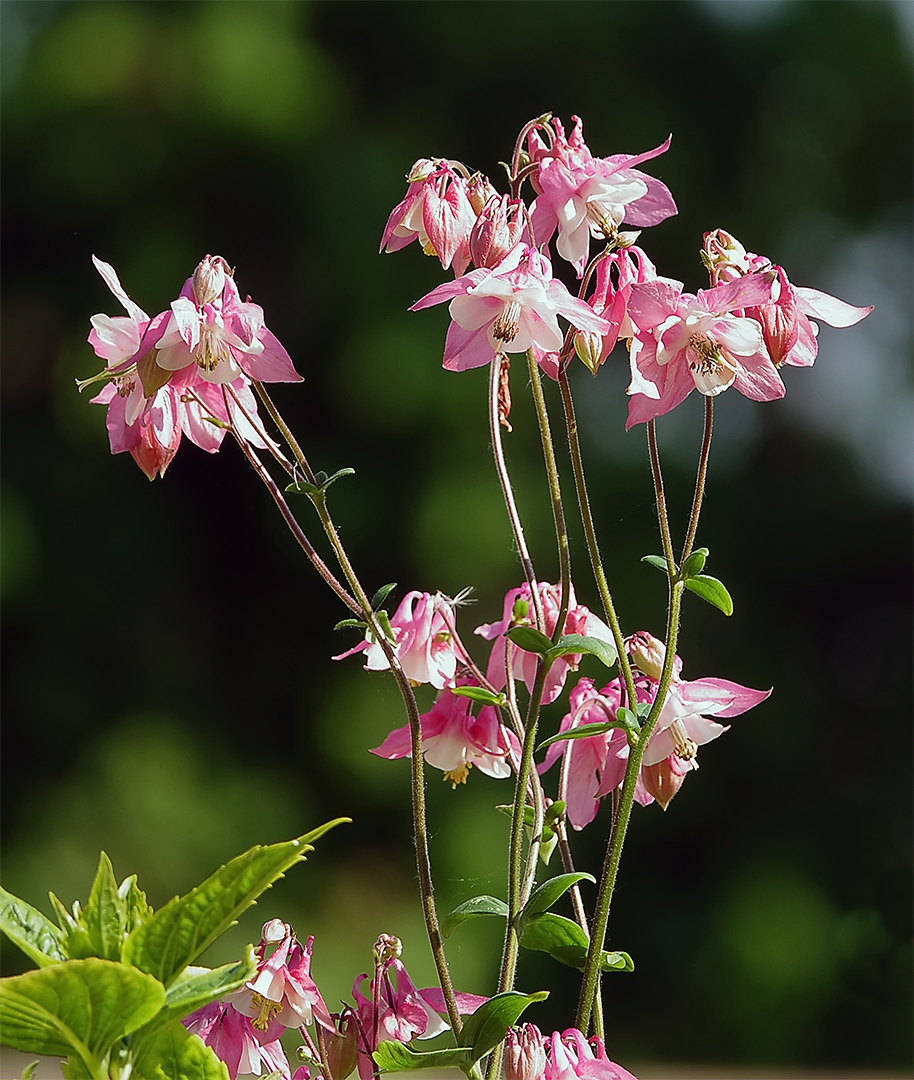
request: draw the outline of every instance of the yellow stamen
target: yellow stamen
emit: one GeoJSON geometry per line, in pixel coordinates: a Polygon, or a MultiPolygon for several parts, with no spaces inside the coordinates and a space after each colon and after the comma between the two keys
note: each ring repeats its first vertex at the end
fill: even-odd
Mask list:
{"type": "Polygon", "coordinates": [[[467,777],[472,764],[467,762],[453,770],[446,771],[443,778],[445,782],[451,783],[452,789],[456,789],[457,784],[466,784],[467,777]]]}
{"type": "Polygon", "coordinates": [[[282,1003],[270,1000],[255,992],[252,995],[252,1005],[260,1010],[258,1016],[252,1019],[252,1024],[255,1029],[266,1032],[275,1017],[282,1010],[282,1003]]]}

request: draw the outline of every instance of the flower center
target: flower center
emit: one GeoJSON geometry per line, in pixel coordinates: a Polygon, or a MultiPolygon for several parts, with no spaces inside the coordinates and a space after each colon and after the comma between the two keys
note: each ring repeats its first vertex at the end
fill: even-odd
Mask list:
{"type": "Polygon", "coordinates": [[[255,991],[252,995],[252,1005],[260,1010],[258,1016],[251,1021],[254,1028],[260,1031],[266,1031],[275,1017],[282,1010],[282,1003],[273,1001],[264,997],[255,991]]]}
{"type": "Polygon", "coordinates": [[[445,772],[443,778],[445,782],[451,783],[452,789],[456,789],[457,784],[465,784],[468,776],[469,770],[472,766],[472,762],[461,765],[454,769],[445,772]]]}
{"type": "Polygon", "coordinates": [[[673,721],[669,729],[674,745],[674,752],[682,761],[695,762],[693,767],[697,768],[697,764],[694,760],[697,754],[697,744],[689,737],[680,719],[673,721]]]}
{"type": "Polygon", "coordinates": [[[723,365],[718,348],[704,332],[696,332],[689,339],[688,347],[691,357],[689,365],[690,369],[704,375],[716,373],[723,365]]]}
{"type": "Polygon", "coordinates": [[[493,323],[492,332],[496,339],[507,343],[512,341],[517,335],[519,331],[519,322],[521,311],[521,306],[515,299],[505,303],[504,307],[493,323]]]}
{"type": "Polygon", "coordinates": [[[220,335],[218,326],[204,325],[200,332],[200,341],[195,352],[196,363],[205,371],[212,372],[221,360],[231,360],[229,348],[220,335]]]}

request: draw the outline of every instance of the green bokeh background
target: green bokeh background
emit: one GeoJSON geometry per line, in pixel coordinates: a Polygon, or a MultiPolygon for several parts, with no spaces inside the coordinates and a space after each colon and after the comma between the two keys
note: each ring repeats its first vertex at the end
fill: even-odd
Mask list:
{"type": "MultiPolygon", "coordinates": [[[[788,267],[793,279],[878,308],[860,328],[822,332],[817,369],[787,371],[788,399],[759,407],[725,394],[700,537],[737,602],[731,621],[694,600],[685,609],[684,676],[718,675],[776,692],[713,747],[665,815],[655,806],[636,812],[611,925],[611,944],[634,954],[635,974],[606,980],[608,1043],[616,1060],[903,1069],[911,1066],[910,335],[911,5],[882,2],[339,2],[3,2],[3,25],[3,874],[6,887],[40,905],[50,887],[66,901],[85,896],[101,846],[161,904],[252,843],[286,839],[338,814],[354,818],[272,891],[208,959],[228,960],[276,914],[316,937],[314,971],[329,1003],[345,997],[380,931],[399,934],[418,984],[434,979],[414,887],[406,766],[366,753],[403,721],[392,681],[328,659],[352,641],[331,628],[344,613],[310,570],[236,450],[211,457],[187,444],[163,480],[148,484],[128,456],[109,457],[102,413],[73,387],[99,365],[85,342],[91,313],[119,313],[89,255],[114,263],[128,292],[149,312],[164,309],[205,252],[225,255],[306,378],[275,393],[317,468],[358,470],[332,490],[332,507],[364,582],[448,592],[477,587],[463,630],[499,617],[503,593],[520,579],[488,454],[484,372],[445,373],[439,365],[447,312],[405,310],[443,277],[415,248],[380,259],[376,243],[411,162],[425,155],[457,157],[497,178],[521,123],[545,110],[582,116],[593,153],[640,152],[674,132],[673,149],[650,168],[672,188],[681,213],[643,238],[660,271],[700,288],[700,234],[719,225],[788,267]]],[[[592,494],[625,631],[663,628],[664,583],[639,557],[658,548],[641,429],[624,435],[626,364],[618,352],[595,383],[583,372],[576,381],[592,494]]],[[[502,893],[508,788],[477,773],[456,793],[432,775],[429,795],[437,889],[443,911],[480,892],[502,893]]],[[[540,454],[519,368],[508,453],[539,574],[556,575],[540,454]]],[[[700,401],[659,422],[674,522],[684,523],[700,432],[700,401]]],[[[449,950],[460,989],[491,993],[499,952],[497,927],[474,924],[457,933],[449,950]]],[[[546,1029],[571,1023],[577,977],[535,954],[522,959],[520,986],[554,992],[530,1017],[546,1029]]],[[[606,813],[574,841],[580,867],[599,866],[606,813]]],[[[575,535],[578,597],[597,606],[582,547],[575,535]]],[[[18,971],[23,958],[3,945],[4,971],[18,971]]]]}

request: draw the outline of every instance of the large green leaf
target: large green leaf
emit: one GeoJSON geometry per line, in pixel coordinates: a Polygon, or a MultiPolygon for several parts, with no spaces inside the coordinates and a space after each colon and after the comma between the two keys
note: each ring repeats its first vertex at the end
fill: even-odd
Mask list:
{"type": "Polygon", "coordinates": [[[339,818],[295,840],[268,846],[255,846],[219,869],[199,886],[183,897],[176,897],[130,934],[123,949],[123,960],[154,976],[167,987],[215,940],[268,888],[313,848],[311,842],[339,823],[351,819],[339,818]]]}
{"type": "Polygon", "coordinates": [[[591,654],[597,656],[607,667],[611,667],[617,659],[617,650],[614,644],[599,638],[574,634],[568,634],[561,637],[558,642],[547,651],[544,658],[546,662],[550,663],[561,656],[569,654],[591,654]]]}
{"type": "Polygon", "coordinates": [[[40,968],[68,959],[65,950],[65,934],[39,911],[0,887],[0,929],[40,968]]]}
{"type": "Polygon", "coordinates": [[[588,873],[582,872],[575,872],[558,875],[544,882],[532,892],[521,914],[522,920],[532,917],[549,910],[558,899],[575,884],[583,880],[595,883],[596,879],[588,873]]]}
{"type": "Polygon", "coordinates": [[[95,958],[68,961],[0,981],[0,1015],[2,1022],[0,1042],[24,1052],[58,1056],[78,1056],[92,1075],[98,1075],[101,1060],[118,1040],[146,1023],[159,1011],[165,999],[165,988],[150,975],[118,963],[95,958]]]}
{"type": "Polygon", "coordinates": [[[100,855],[97,871],[82,917],[93,948],[93,955],[110,960],[119,960],[127,926],[127,899],[121,896],[111,862],[103,850],[100,855]]]}
{"type": "Polygon", "coordinates": [[[504,635],[522,650],[535,653],[543,654],[549,651],[553,644],[550,638],[531,626],[521,625],[512,628],[504,635]]]}
{"type": "Polygon", "coordinates": [[[447,915],[441,925],[441,931],[445,937],[449,937],[456,927],[467,920],[482,916],[494,916],[507,917],[509,910],[508,905],[500,899],[487,895],[482,895],[473,898],[461,904],[447,915]]]}
{"type": "Polygon", "coordinates": [[[174,1021],[158,1031],[139,1048],[135,1060],[135,1070],[132,1076],[144,1080],[230,1080],[226,1064],[198,1036],[187,1031],[179,1021],[174,1021]]]}
{"type": "Polygon", "coordinates": [[[549,996],[548,991],[540,991],[533,994],[526,994],[516,991],[510,991],[493,996],[476,1009],[466,1020],[459,1039],[460,1045],[471,1048],[471,1056],[473,1063],[488,1053],[504,1039],[508,1027],[512,1026],[531,1003],[545,1000],[549,996]]]}
{"type": "Polygon", "coordinates": [[[466,1047],[450,1048],[418,1053],[405,1044],[395,1041],[385,1041],[380,1043],[372,1056],[382,1072],[395,1072],[431,1069],[456,1068],[467,1069],[472,1063],[470,1050],[466,1047]]]}
{"type": "MultiPolygon", "coordinates": [[[[547,912],[523,920],[520,944],[528,949],[546,952],[565,965],[583,970],[589,946],[589,938],[577,923],[551,912],[547,912]]],[[[635,967],[627,953],[603,951],[601,962],[601,971],[631,971],[635,967]]]]}
{"type": "Polygon", "coordinates": [[[717,579],[708,575],[701,574],[684,580],[685,587],[728,616],[733,614],[733,601],[725,586],[717,579]]]}

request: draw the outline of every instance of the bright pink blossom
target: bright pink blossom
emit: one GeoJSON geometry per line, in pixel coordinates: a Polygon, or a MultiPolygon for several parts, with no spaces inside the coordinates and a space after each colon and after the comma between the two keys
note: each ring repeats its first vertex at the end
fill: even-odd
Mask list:
{"type": "Polygon", "coordinates": [[[290,1077],[290,1066],[278,1037],[285,1029],[277,1022],[264,1032],[257,1032],[248,1017],[238,1012],[231,1004],[216,1001],[185,1017],[182,1022],[191,1033],[199,1036],[226,1065],[231,1080],[235,1080],[238,1074],[260,1076],[263,1070],[270,1074],[278,1069],[283,1077],[290,1077]]]}
{"type": "MultiPolygon", "coordinates": [[[[517,625],[532,625],[532,610],[529,584],[510,590],[505,596],[502,620],[480,626],[474,631],[487,640],[494,641],[488,664],[486,677],[493,686],[500,690],[506,683],[506,654],[509,649],[511,669],[515,678],[523,679],[528,690],[532,690],[539,658],[537,654],[522,650],[505,638],[506,631],[517,625]],[[518,601],[526,613],[519,618],[516,607],[518,601]]],[[[614,640],[610,628],[584,606],[578,605],[572,587],[569,594],[569,609],[561,633],[594,637],[610,643],[614,640]]],[[[569,670],[576,671],[582,654],[567,654],[554,661],[547,676],[543,692],[542,704],[550,704],[560,694],[569,670]]],[[[538,587],[545,622],[544,633],[551,638],[554,634],[561,605],[561,586],[539,582],[538,587]]]]}
{"type": "Polygon", "coordinates": [[[607,334],[610,325],[595,313],[589,305],[571,296],[561,282],[552,278],[552,268],[548,259],[525,244],[519,244],[493,269],[478,269],[438,287],[414,304],[411,309],[415,311],[448,301],[452,321],[447,334],[443,363],[445,369],[459,371],[489,364],[498,353],[518,353],[534,347],[548,354],[561,348],[563,335],[556,318],[561,315],[579,330],[607,334]]]}
{"type": "Polygon", "coordinates": [[[682,293],[682,284],[659,280],[633,285],[627,311],[638,332],[630,346],[631,383],[628,389],[631,399],[626,427],[658,417],[676,407],[695,389],[707,396],[715,396],[731,386],[752,400],[765,401],[784,396],[784,385],[767,352],[759,322],[733,313],[737,310],[766,303],[771,297],[773,272],[749,274],[733,282],[702,291],[695,295],[682,293]]]}
{"type": "MultiPolygon", "coordinates": [[[[404,673],[415,684],[430,683],[439,690],[453,683],[458,662],[464,662],[465,656],[462,646],[454,632],[452,602],[440,594],[412,591],[403,598],[390,622],[396,641],[395,650],[404,673]]],[[[338,660],[362,651],[367,654],[366,670],[388,670],[388,661],[380,644],[367,639],[355,647],[332,658],[338,660]]]]}
{"type": "Polygon", "coordinates": [[[508,1031],[505,1047],[505,1080],[637,1080],[632,1074],[608,1058],[602,1040],[598,1038],[588,1039],[576,1028],[544,1036],[534,1024],[526,1024],[508,1031]]]}
{"type": "Polygon", "coordinates": [[[637,155],[620,154],[605,158],[594,158],[582,137],[580,118],[572,117],[575,126],[567,140],[561,123],[555,117],[551,122],[557,133],[553,145],[548,147],[535,130],[529,137],[529,158],[540,166],[532,181],[538,193],[531,210],[532,222],[537,244],[547,243],[558,228],[557,251],[562,257],[574,265],[580,277],[586,264],[591,235],[614,240],[623,222],[642,227],[656,224],[677,212],[674,200],[664,184],[640,171],[636,166],[665,152],[671,143],[669,138],[656,149],[637,155]]]}
{"type": "MultiPolygon", "coordinates": [[[[520,748],[516,737],[501,724],[497,709],[491,706],[483,706],[475,717],[472,712],[474,703],[468,697],[455,695],[448,689],[443,689],[430,710],[420,716],[423,751],[426,762],[444,772],[444,779],[455,787],[459,783],[465,783],[470,768],[475,765],[480,771],[492,777],[505,778],[511,774],[510,750],[519,756],[520,748]]],[[[409,724],[391,732],[382,745],[370,752],[389,759],[408,757],[413,752],[409,724]]],[[[476,684],[474,679],[458,679],[458,685],[476,684]]]]}

